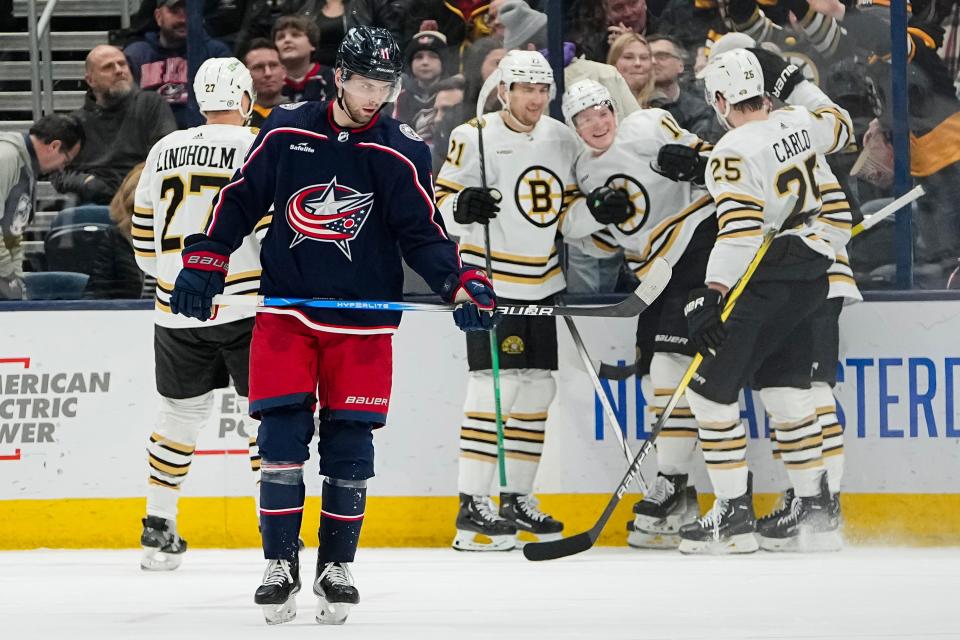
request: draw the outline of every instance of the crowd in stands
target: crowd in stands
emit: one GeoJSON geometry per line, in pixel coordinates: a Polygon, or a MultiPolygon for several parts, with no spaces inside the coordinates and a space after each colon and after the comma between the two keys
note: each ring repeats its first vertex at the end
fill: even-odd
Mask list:
{"type": "MultiPolygon", "coordinates": [[[[730,31],[792,60],[853,115],[858,142],[830,160],[855,208],[869,210],[893,192],[890,10],[887,0],[565,0],[564,11],[563,77],[567,85],[587,77],[609,88],[620,118],[640,108],[657,107],[669,110],[681,126],[715,143],[724,133],[694,74],[706,63],[712,43],[730,31]]],[[[546,2],[535,0],[209,0],[204,3],[203,59],[235,55],[249,68],[257,95],[251,125],[260,126],[278,104],[334,97],[333,67],[340,38],[355,23],[389,28],[404,48],[406,77],[391,114],[410,125],[432,148],[436,171],[446,158],[450,131],[474,115],[480,87],[508,49],[548,50],[546,2]]],[[[70,121],[80,127],[79,135],[59,120],[38,123],[28,137],[37,148],[33,172],[48,173],[58,192],[74,195],[78,203],[108,204],[117,228],[98,257],[87,295],[124,298],[140,290],[129,247],[129,183],[153,144],[167,133],[204,122],[188,92],[187,14],[184,0],[144,0],[117,45],[98,45],[86,58],[87,97],[70,121]],[[55,163],[39,149],[53,141],[61,155],[55,163]]],[[[916,204],[914,221],[917,287],[960,286],[960,277],[950,278],[960,255],[960,117],[960,0],[922,0],[910,6],[907,79],[910,100],[911,174],[930,194],[916,204]]],[[[853,245],[852,259],[862,287],[893,287],[893,225],[853,245]]],[[[597,292],[628,284],[620,258],[602,261],[570,252],[570,291],[597,292]]],[[[18,255],[9,250],[22,226],[3,220],[5,254],[0,261],[0,297],[16,297],[17,288],[1,284],[15,272],[6,265],[18,255]]],[[[9,184],[0,184],[0,201],[11,199],[9,184]]],[[[17,155],[0,139],[0,154],[17,155]]],[[[493,95],[487,109],[498,108],[493,95]]]]}

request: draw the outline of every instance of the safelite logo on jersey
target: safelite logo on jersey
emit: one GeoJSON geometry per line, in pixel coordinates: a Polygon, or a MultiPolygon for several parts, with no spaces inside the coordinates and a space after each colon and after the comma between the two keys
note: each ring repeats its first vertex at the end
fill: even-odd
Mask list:
{"type": "Polygon", "coordinates": [[[373,193],[361,193],[349,187],[339,185],[334,177],[329,183],[308,186],[295,193],[288,201],[286,209],[287,222],[295,233],[290,248],[305,240],[334,243],[348,260],[352,260],[350,242],[356,238],[368,218],[373,206],[374,198],[373,193]]]}
{"type": "Polygon", "coordinates": [[[80,394],[107,393],[110,387],[110,372],[54,372],[34,373],[30,371],[31,357],[0,357],[0,461],[19,461],[23,455],[21,445],[56,443],[56,434],[61,425],[60,419],[77,417],[80,394]]]}

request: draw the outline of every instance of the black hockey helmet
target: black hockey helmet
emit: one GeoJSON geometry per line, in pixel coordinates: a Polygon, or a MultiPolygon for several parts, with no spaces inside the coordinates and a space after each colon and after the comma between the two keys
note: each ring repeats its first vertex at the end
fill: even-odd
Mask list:
{"type": "Polygon", "coordinates": [[[341,42],[337,55],[336,66],[342,69],[344,79],[354,74],[377,80],[392,82],[398,81],[401,75],[403,64],[403,58],[400,48],[391,33],[387,29],[364,26],[359,26],[350,28],[341,42]]]}

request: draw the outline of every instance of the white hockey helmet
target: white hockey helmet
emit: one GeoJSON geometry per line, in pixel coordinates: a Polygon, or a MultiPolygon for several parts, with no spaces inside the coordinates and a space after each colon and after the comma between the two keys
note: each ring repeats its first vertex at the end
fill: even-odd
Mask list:
{"type": "Polygon", "coordinates": [[[550,100],[554,99],[556,95],[556,86],[554,79],[553,71],[545,57],[537,51],[511,50],[499,61],[500,80],[509,88],[514,83],[548,84],[550,88],[550,100]]]}
{"type": "Polygon", "coordinates": [[[200,112],[237,110],[245,118],[250,116],[255,98],[251,75],[242,62],[236,58],[211,58],[203,62],[196,75],[194,83],[194,90],[200,112]],[[250,106],[243,112],[242,98],[245,93],[250,97],[250,106]]]}
{"type": "Polygon", "coordinates": [[[729,128],[728,118],[731,106],[759,96],[764,96],[763,74],[761,67],[755,55],[745,49],[735,49],[711,56],[709,63],[697,76],[704,81],[705,99],[714,108],[722,124],[729,128]],[[721,112],[716,99],[717,94],[722,95],[727,103],[725,110],[721,112]]]}
{"type": "Polygon", "coordinates": [[[568,124],[573,125],[573,118],[581,112],[591,107],[603,105],[608,106],[615,111],[611,94],[605,86],[591,79],[582,79],[569,86],[564,93],[562,99],[562,113],[568,124]]]}

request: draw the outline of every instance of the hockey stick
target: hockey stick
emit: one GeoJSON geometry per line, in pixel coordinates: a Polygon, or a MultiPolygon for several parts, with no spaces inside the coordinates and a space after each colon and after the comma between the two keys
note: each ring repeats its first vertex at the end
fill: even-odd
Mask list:
{"type": "MultiPolygon", "coordinates": [[[[626,318],[637,316],[653,302],[669,281],[672,271],[666,260],[657,258],[643,282],[622,301],[616,304],[586,307],[555,305],[507,305],[497,307],[496,312],[507,316],[556,316],[626,318]]],[[[426,303],[365,300],[345,300],[314,298],[286,298],[282,297],[221,294],[213,297],[214,305],[272,308],[302,307],[352,311],[372,311],[451,312],[456,309],[457,305],[426,303]]]]}
{"type": "MultiPolygon", "coordinates": [[[[851,239],[872,228],[881,221],[925,195],[925,191],[922,185],[917,185],[895,201],[882,208],[853,227],[851,233],[851,239]]],[[[636,374],[636,364],[616,365],[600,362],[598,374],[603,378],[613,380],[619,380],[628,378],[636,374]]]]}
{"type": "MultiPolygon", "coordinates": [[[[667,420],[675,408],[702,361],[703,357],[698,352],[689,366],[650,433],[631,463],[617,488],[611,497],[597,522],[587,531],[562,539],[544,542],[528,543],[523,548],[524,557],[532,561],[550,560],[570,556],[588,550],[595,544],[606,524],[636,475],[667,420]]],[[[777,233],[776,227],[766,235],[760,247],[741,278],[728,297],[721,315],[721,320],[726,321],[732,311],[737,300],[753,275],[777,233]]]]}
{"type": "Polygon", "coordinates": [[[851,237],[855,237],[861,233],[868,230],[886,218],[915,201],[926,193],[922,185],[918,185],[869,217],[865,217],[863,221],[854,226],[851,232],[851,237]]]}
{"type": "MultiPolygon", "coordinates": [[[[499,355],[499,344],[496,328],[492,327],[489,332],[489,343],[494,394],[496,435],[497,442],[499,483],[501,490],[506,488],[507,483],[505,463],[504,434],[501,398],[499,355]]],[[[490,76],[481,89],[476,108],[476,115],[478,142],[478,156],[481,184],[483,190],[487,192],[488,186],[485,168],[485,156],[483,140],[483,107],[490,89],[487,84],[493,84],[495,77],[499,79],[499,69],[490,76]]],[[[488,279],[493,282],[494,278],[492,266],[489,220],[483,227],[484,236],[485,268],[488,279]]]]}
{"type": "MultiPolygon", "coordinates": [[[[631,462],[634,456],[625,438],[625,433],[613,408],[585,346],[573,319],[567,316],[564,319],[585,369],[599,398],[605,413],[613,428],[627,461],[631,462]]],[[[644,479],[638,470],[636,477],[637,486],[642,494],[647,492],[644,479]]]]}

